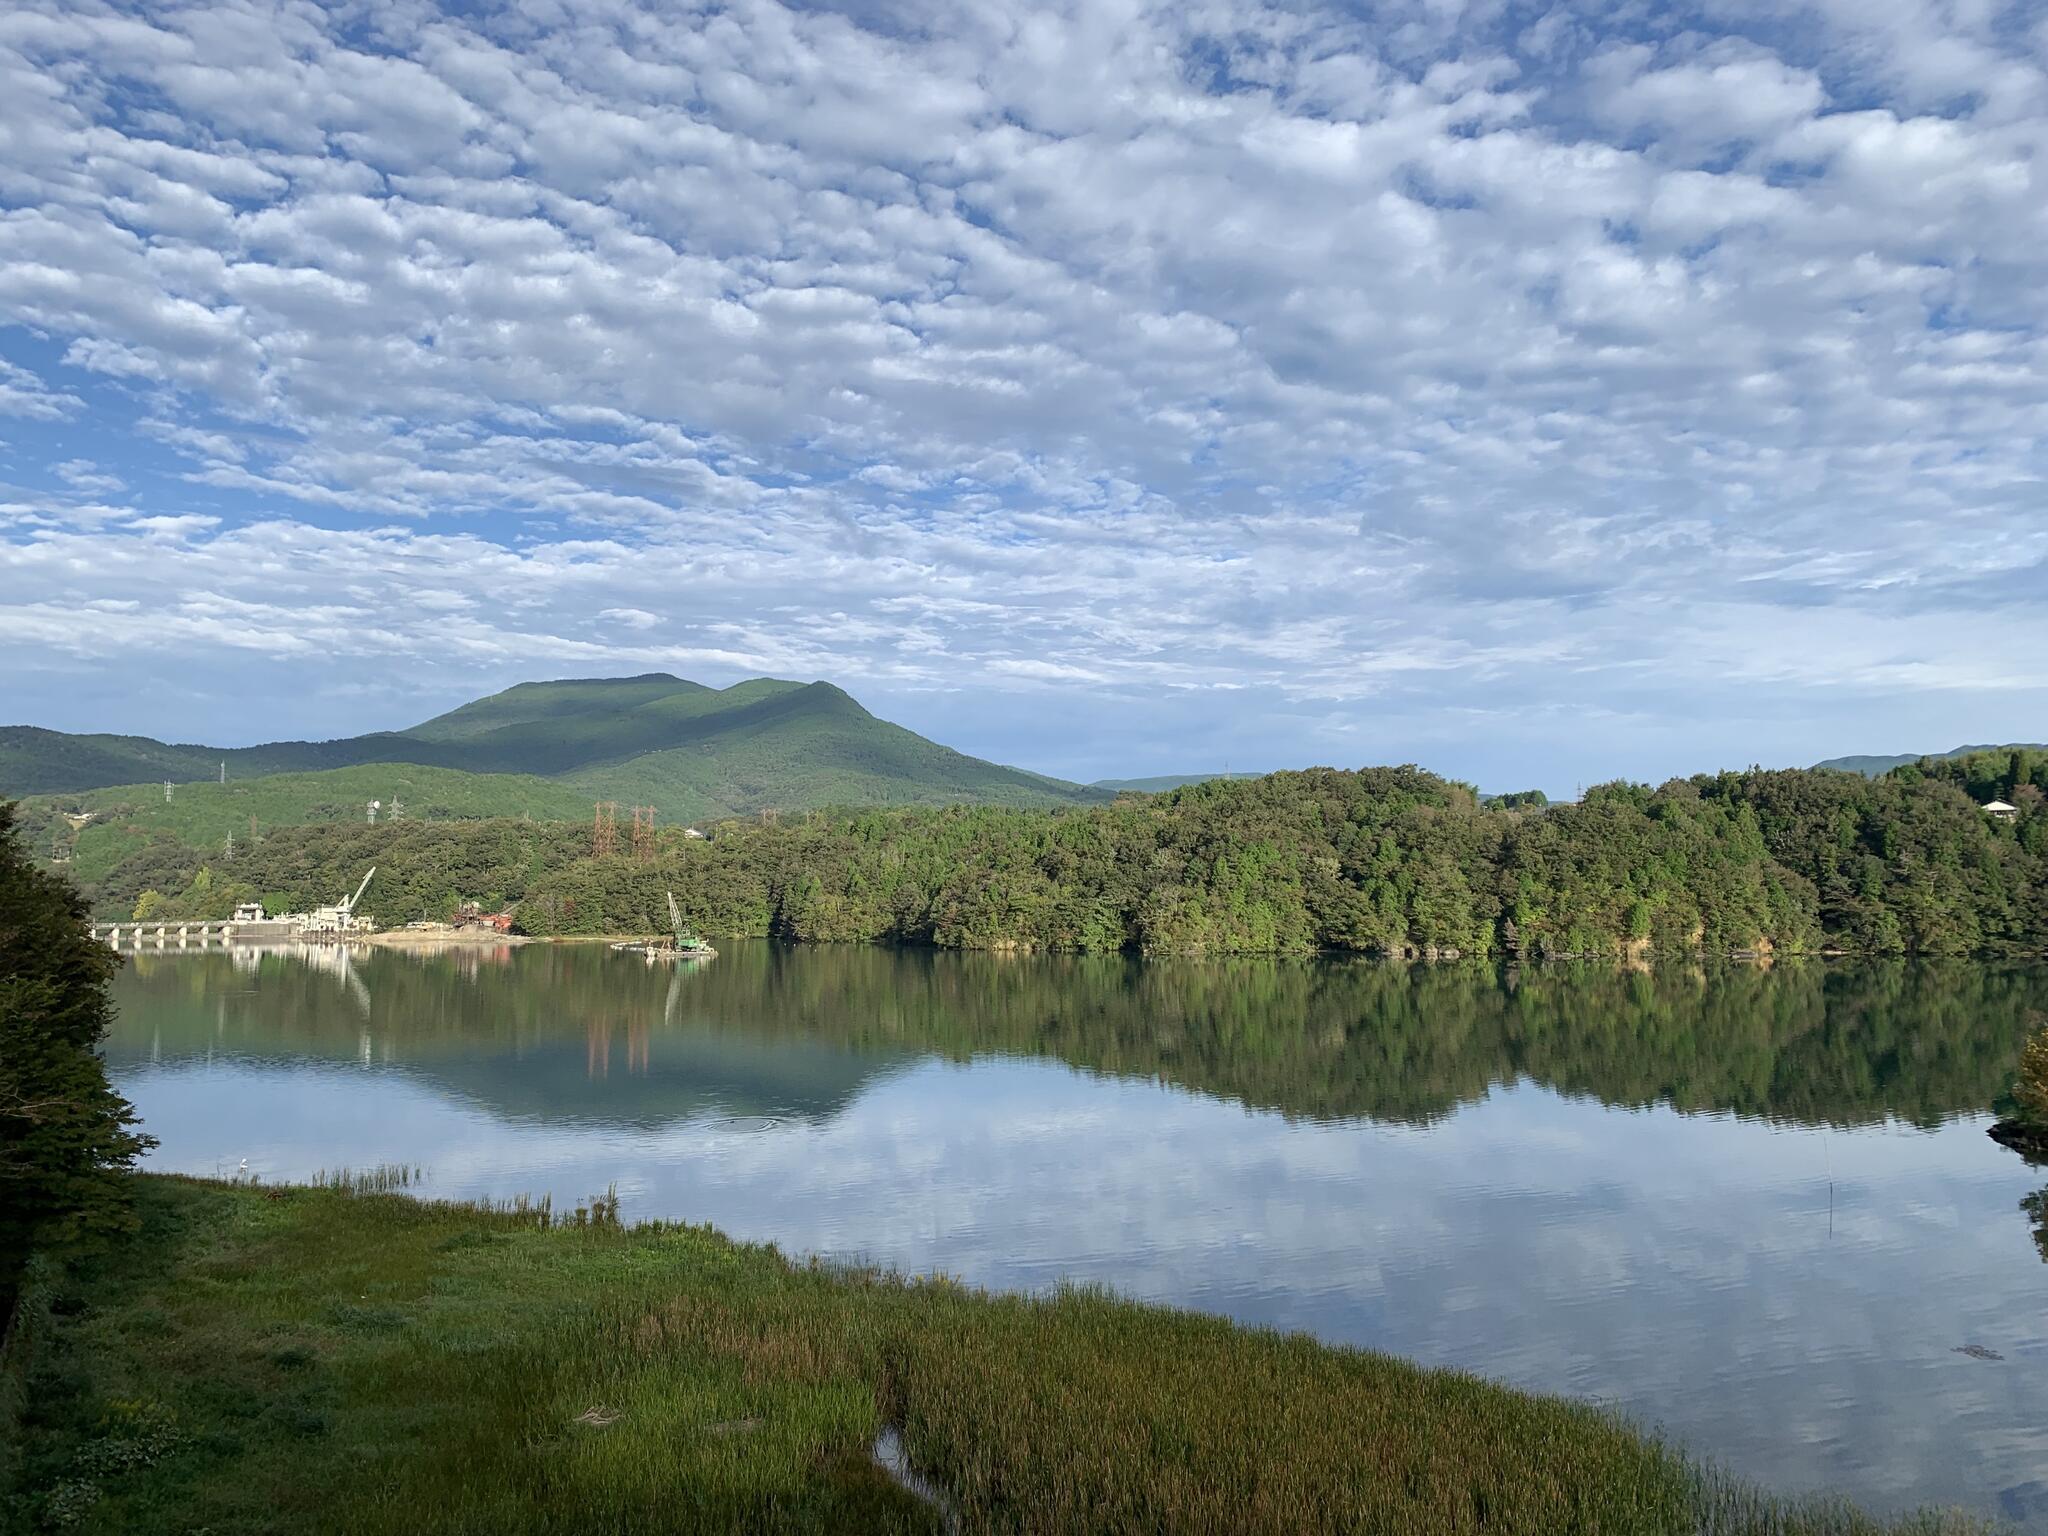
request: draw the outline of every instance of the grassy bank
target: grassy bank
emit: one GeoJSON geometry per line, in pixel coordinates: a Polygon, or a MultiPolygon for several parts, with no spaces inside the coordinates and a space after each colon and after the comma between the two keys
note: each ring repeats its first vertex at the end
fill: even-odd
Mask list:
{"type": "MultiPolygon", "coordinates": [[[[877,1433],[893,1424],[917,1470],[942,1493],[963,1531],[1504,1532],[1862,1532],[1894,1529],[1839,1510],[1787,1510],[1734,1486],[1713,1487],[1678,1455],[1590,1409],[1364,1354],[1082,1293],[1034,1301],[802,1266],[701,1229],[580,1223],[340,1189],[251,1189],[139,1176],[140,1238],[35,1287],[7,1365],[19,1455],[10,1511],[24,1527],[132,1533],[943,1531],[948,1515],[895,1485],[871,1457],[877,1433]]],[[[1964,1532],[1970,1524],[1930,1518],[1898,1529],[1964,1532]]]]}

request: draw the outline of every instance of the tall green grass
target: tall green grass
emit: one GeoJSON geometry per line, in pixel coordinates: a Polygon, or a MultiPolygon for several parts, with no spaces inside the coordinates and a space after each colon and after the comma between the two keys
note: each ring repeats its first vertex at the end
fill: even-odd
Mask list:
{"type": "Polygon", "coordinates": [[[1982,1529],[1958,1516],[1887,1525],[1835,1506],[1786,1504],[1705,1469],[1597,1409],[1078,1289],[1038,1298],[991,1298],[951,1283],[791,1262],[699,1227],[622,1227],[611,1192],[564,1220],[543,1205],[493,1209],[362,1192],[354,1173],[319,1188],[255,1188],[138,1177],[141,1240],[58,1278],[24,1373],[15,1510],[27,1523],[88,1532],[473,1533],[843,1531],[1540,1533],[1544,1536],[1831,1536],[1982,1529]],[[933,1499],[900,1485],[873,1454],[886,1428],[933,1499]]]}
{"type": "Polygon", "coordinates": [[[368,1169],[355,1170],[344,1165],[331,1170],[323,1168],[315,1172],[310,1182],[313,1188],[356,1194],[389,1193],[403,1191],[424,1179],[424,1168],[418,1165],[380,1163],[368,1169]]]}

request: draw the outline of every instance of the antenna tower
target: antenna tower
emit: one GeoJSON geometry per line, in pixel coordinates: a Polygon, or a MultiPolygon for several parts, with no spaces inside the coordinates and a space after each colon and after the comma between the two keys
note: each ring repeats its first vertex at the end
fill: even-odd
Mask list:
{"type": "Polygon", "coordinates": [[[654,841],[655,807],[634,806],[632,810],[632,848],[635,859],[642,864],[652,863],[654,856],[654,841]]]}
{"type": "Polygon", "coordinates": [[[593,856],[600,859],[610,857],[616,852],[617,842],[616,816],[617,802],[602,801],[594,803],[593,856]]]}

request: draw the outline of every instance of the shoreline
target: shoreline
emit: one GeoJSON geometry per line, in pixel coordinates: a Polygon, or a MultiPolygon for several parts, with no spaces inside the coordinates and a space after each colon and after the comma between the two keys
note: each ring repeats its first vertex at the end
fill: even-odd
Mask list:
{"type": "MultiPolygon", "coordinates": [[[[1602,964],[1635,971],[1680,964],[1731,964],[1765,969],[1782,962],[2030,964],[2048,961],[2048,950],[1911,951],[1859,950],[1829,946],[1815,949],[1694,949],[1566,952],[1537,956],[1502,950],[1425,952],[1402,950],[1331,948],[1302,949],[1128,948],[1094,950],[1011,943],[968,945],[899,942],[879,939],[789,939],[766,934],[713,933],[722,942],[765,943],[794,949],[852,947],[936,954],[987,955],[1002,958],[1082,958],[1157,961],[1357,961],[1418,966],[1479,964],[1516,969],[1572,964],[1602,964]]],[[[240,940],[202,944],[153,939],[118,947],[122,954],[200,953],[239,947],[278,949],[336,947],[429,950],[531,945],[604,945],[660,939],[664,931],[545,934],[390,929],[343,937],[240,940]]]]}
{"type": "Polygon", "coordinates": [[[383,1532],[440,1528],[558,1532],[561,1508],[584,1509],[605,1530],[1030,1530],[1519,1532],[1976,1533],[1998,1529],[1973,1517],[1848,1523],[1840,1501],[1781,1500],[1703,1464],[1600,1407],[1087,1289],[1018,1296],[796,1258],[682,1223],[622,1226],[609,1196],[574,1210],[414,1200],[401,1171],[380,1169],[319,1184],[269,1187],[143,1173],[128,1177],[143,1229],[92,1264],[45,1272],[25,1301],[16,1355],[34,1354],[46,1385],[23,1419],[30,1515],[76,1506],[86,1531],[186,1528],[383,1532]],[[86,1486],[62,1468],[115,1467],[86,1486]]]}
{"type": "Polygon", "coordinates": [[[366,947],[393,949],[452,949],[496,947],[502,945],[522,945],[539,941],[528,936],[473,929],[426,930],[410,929],[383,930],[362,936],[360,942],[366,947]]]}

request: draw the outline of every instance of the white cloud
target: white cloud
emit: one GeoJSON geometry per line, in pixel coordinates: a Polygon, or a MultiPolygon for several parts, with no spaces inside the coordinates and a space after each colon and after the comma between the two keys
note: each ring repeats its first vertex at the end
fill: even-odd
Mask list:
{"type": "MultiPolygon", "coordinates": [[[[1707,677],[1757,733],[1734,750],[1820,755],[1819,733],[1916,693],[1929,729],[2027,730],[1999,714],[2045,702],[2025,669],[1981,668],[1966,696],[1946,637],[1993,609],[2016,635],[2039,631],[2048,531],[2038,516],[2048,440],[2048,202],[2037,183],[2048,105],[2041,51],[1985,9],[1818,1],[1798,18],[1733,3],[1666,35],[1578,5],[1503,30],[1488,7],[1385,7],[1374,22],[1261,5],[901,8],[888,26],[770,4],[657,13],[612,0],[552,18],[389,11],[364,28],[265,0],[201,9],[47,4],[0,16],[0,311],[62,363],[3,364],[0,413],[76,428],[53,459],[117,491],[140,447],[165,459],[134,521],[8,493],[0,611],[23,661],[16,712],[85,725],[73,668],[100,637],[62,614],[110,597],[206,646],[195,593],[251,604],[233,622],[287,646],[293,614],[263,584],[321,604],[347,572],[349,646],[416,659],[451,693],[539,664],[833,676],[880,703],[986,689],[994,701],[942,717],[960,744],[1083,773],[1246,734],[1283,762],[1331,751],[1420,754],[1459,719],[1536,737],[1598,687],[1669,734],[1654,770],[1693,766],[1727,739],[1636,692],[1642,674],[1707,677]],[[1051,682],[1088,701],[1058,763],[1013,728],[1006,692],[1046,709],[1051,682]],[[1893,664],[1824,638],[1790,672],[1757,654],[1801,636],[1911,639],[1925,664],[1893,664]],[[1833,687],[1849,716],[1799,707],[1808,690],[1833,687]]],[[[284,667],[235,692],[322,706],[284,667]]],[[[1636,767],[1642,731],[1569,749],[1636,767]]]]}
{"type": "Polygon", "coordinates": [[[73,489],[84,493],[102,495],[116,493],[126,489],[126,483],[117,475],[104,471],[92,460],[79,458],[63,461],[50,466],[52,473],[73,489]]]}
{"type": "Polygon", "coordinates": [[[40,421],[53,421],[65,417],[82,408],[83,402],[78,396],[51,388],[33,372],[0,358],[0,416],[14,416],[40,421]]]}

